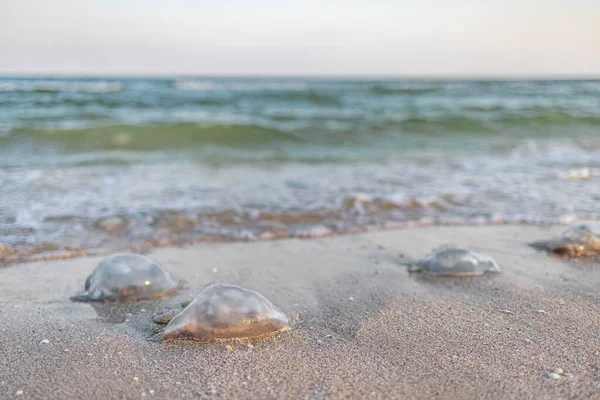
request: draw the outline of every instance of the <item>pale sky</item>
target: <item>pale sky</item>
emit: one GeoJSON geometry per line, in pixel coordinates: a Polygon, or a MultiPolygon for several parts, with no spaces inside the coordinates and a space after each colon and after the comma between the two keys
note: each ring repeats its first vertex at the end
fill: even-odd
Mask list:
{"type": "Polygon", "coordinates": [[[107,75],[118,74],[165,75],[182,74],[205,75],[379,75],[420,76],[511,76],[600,75],[600,0],[275,0],[215,0],[210,2],[201,0],[0,0],[0,73],[69,74],[107,75]]]}

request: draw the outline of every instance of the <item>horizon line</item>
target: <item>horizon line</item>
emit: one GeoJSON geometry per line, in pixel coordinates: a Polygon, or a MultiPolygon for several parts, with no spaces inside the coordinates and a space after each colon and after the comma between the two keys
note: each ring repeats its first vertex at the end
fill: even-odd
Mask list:
{"type": "Polygon", "coordinates": [[[166,79],[179,78],[276,78],[303,79],[403,79],[442,80],[600,80],[600,74],[542,74],[538,75],[526,74],[453,74],[446,75],[442,74],[355,74],[297,74],[275,73],[241,74],[233,73],[132,73],[125,72],[121,73],[98,73],[92,72],[88,73],[76,72],[30,72],[0,71],[0,78],[21,78],[25,77],[38,78],[52,77],[75,78],[152,78],[157,79],[162,78],[166,79]]]}

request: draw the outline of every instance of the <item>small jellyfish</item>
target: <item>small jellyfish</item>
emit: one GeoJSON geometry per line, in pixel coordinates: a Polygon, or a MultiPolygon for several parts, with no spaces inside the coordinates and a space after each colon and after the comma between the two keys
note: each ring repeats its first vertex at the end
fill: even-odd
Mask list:
{"type": "Polygon", "coordinates": [[[152,320],[155,323],[161,325],[167,325],[176,315],[180,313],[182,309],[188,306],[192,301],[185,301],[180,304],[180,308],[174,309],[169,310],[160,312],[153,315],[152,320]]]}
{"type": "Polygon", "coordinates": [[[488,273],[499,273],[500,269],[498,264],[494,259],[487,255],[482,254],[466,249],[451,247],[442,247],[432,251],[423,258],[409,265],[409,272],[420,272],[434,276],[457,277],[476,276],[488,273]]]}
{"type": "Polygon", "coordinates": [[[163,312],[155,314],[152,318],[152,321],[156,324],[163,325],[167,325],[175,316],[181,312],[181,308],[177,310],[170,310],[163,312]]]}
{"type": "Polygon", "coordinates": [[[75,301],[100,301],[111,300],[122,301],[154,298],[169,294],[177,290],[178,284],[168,272],[150,258],[137,254],[115,254],[106,258],[99,263],[85,282],[85,291],[70,297],[75,301]]]}
{"type": "Polygon", "coordinates": [[[158,335],[155,339],[166,341],[175,340],[194,340],[205,343],[246,339],[251,339],[273,335],[289,330],[288,319],[284,313],[259,293],[235,285],[218,283],[208,287],[198,294],[194,300],[177,315],[172,316],[168,313],[155,317],[154,321],[160,323],[172,318],[162,333],[158,335]]]}
{"type": "Polygon", "coordinates": [[[600,224],[579,224],[568,228],[563,232],[562,237],[544,241],[533,242],[529,245],[535,248],[546,251],[556,255],[576,258],[577,257],[600,257],[600,224]]]}

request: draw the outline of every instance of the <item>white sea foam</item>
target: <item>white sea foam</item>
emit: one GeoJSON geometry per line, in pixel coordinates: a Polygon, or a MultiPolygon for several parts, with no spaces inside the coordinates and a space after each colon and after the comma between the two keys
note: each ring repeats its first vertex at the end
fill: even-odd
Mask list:
{"type": "Polygon", "coordinates": [[[173,85],[177,90],[198,91],[216,91],[220,90],[245,92],[258,91],[285,91],[304,90],[308,89],[308,84],[301,82],[275,82],[253,81],[244,82],[242,81],[229,81],[225,82],[202,79],[178,79],[174,81],[173,85]]]}
{"type": "Polygon", "coordinates": [[[586,167],[578,169],[573,169],[566,171],[558,173],[559,178],[569,180],[585,180],[596,177],[600,177],[600,168],[591,168],[586,167]]]}

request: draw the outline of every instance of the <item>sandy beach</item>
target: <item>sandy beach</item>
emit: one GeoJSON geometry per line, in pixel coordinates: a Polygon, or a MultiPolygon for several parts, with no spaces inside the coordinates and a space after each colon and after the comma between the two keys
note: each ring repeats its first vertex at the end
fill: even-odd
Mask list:
{"type": "Polygon", "coordinates": [[[0,400],[237,399],[600,400],[600,1],[436,2],[368,1],[312,2],[226,1],[213,2],[51,1],[0,3],[0,400]]]}
{"type": "Polygon", "coordinates": [[[70,302],[69,296],[80,290],[100,257],[30,263],[0,268],[0,398],[49,399],[84,398],[362,398],[521,399],[600,398],[600,322],[599,305],[600,266],[554,258],[528,247],[526,243],[558,235],[565,227],[503,226],[477,227],[431,227],[302,240],[200,244],[181,248],[162,248],[146,253],[188,285],[174,297],[123,304],[90,304],[70,302]],[[161,328],[151,322],[151,315],[193,298],[201,289],[214,282],[230,282],[258,291],[282,309],[292,321],[292,332],[250,343],[234,344],[231,351],[223,345],[202,345],[195,343],[153,343],[146,339],[161,328]],[[486,253],[498,260],[503,274],[461,279],[433,279],[411,274],[400,264],[401,258],[419,258],[436,246],[452,243],[486,253]],[[548,374],[557,369],[564,370],[552,379],[548,374]]]}

